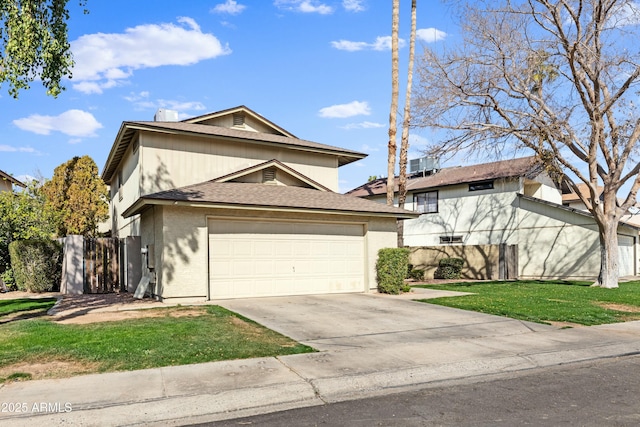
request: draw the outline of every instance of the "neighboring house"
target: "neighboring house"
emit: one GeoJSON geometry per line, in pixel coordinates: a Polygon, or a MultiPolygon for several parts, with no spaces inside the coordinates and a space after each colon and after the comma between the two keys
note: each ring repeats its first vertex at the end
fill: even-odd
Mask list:
{"type": "Polygon", "coordinates": [[[20,181],[14,178],[10,175],[0,170],[0,192],[5,191],[12,191],[14,185],[24,188],[27,186],[20,181]]]}
{"type": "MultiPolygon", "coordinates": [[[[412,247],[424,246],[433,247],[455,245],[517,245],[518,277],[523,278],[592,278],[598,274],[600,265],[599,240],[596,222],[588,212],[563,205],[563,198],[556,184],[536,162],[534,156],[503,161],[415,173],[408,180],[405,208],[420,213],[420,217],[404,221],[404,245],[412,247]]],[[[637,260],[638,228],[624,223],[619,226],[620,275],[633,275],[638,271],[637,260]]],[[[352,190],[348,194],[384,203],[386,194],[386,179],[378,179],[352,190]]]]}
{"type": "Polygon", "coordinates": [[[244,106],[234,108],[181,121],[124,122],[119,130],[101,176],[111,189],[112,236],[117,237],[140,236],[157,279],[153,293],[162,300],[204,300],[222,298],[346,292],[365,292],[376,287],[375,264],[379,248],[396,246],[396,218],[418,217],[414,213],[338,193],[338,167],[365,158],[365,154],[301,139],[244,106]]]}
{"type": "MultiPolygon", "coordinates": [[[[579,210],[584,211],[588,210],[586,206],[575,191],[565,185],[562,187],[563,191],[562,197],[563,205],[579,210]]],[[[640,227],[640,205],[637,204],[631,207],[626,214],[621,217],[621,221],[640,227]]],[[[588,199],[590,198],[588,188],[586,184],[582,183],[577,185],[578,191],[588,199]]],[[[598,185],[597,190],[597,196],[602,199],[602,192],[604,187],[598,185]]],[[[619,200],[620,205],[625,201],[619,200]]]]}

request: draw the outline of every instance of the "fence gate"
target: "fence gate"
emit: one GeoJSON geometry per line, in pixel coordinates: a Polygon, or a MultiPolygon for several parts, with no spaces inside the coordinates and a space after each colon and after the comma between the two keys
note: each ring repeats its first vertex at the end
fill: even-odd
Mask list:
{"type": "Polygon", "coordinates": [[[506,280],[518,280],[518,246],[514,245],[500,244],[499,251],[499,279],[506,280]]]}
{"type": "Polygon", "coordinates": [[[93,239],[87,238],[84,241],[84,293],[105,293],[116,292],[119,288],[119,238],[97,238],[93,239]]]}

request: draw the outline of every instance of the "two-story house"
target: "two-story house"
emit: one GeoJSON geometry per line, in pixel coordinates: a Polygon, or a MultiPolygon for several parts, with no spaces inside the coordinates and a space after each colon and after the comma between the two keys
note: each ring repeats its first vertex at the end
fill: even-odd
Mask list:
{"type": "Polygon", "coordinates": [[[396,246],[396,219],[416,217],[414,213],[338,193],[338,168],[365,157],[362,153],[301,139],[243,105],[181,121],[163,120],[161,111],[152,122],[124,122],[117,135],[101,176],[111,188],[112,235],[119,237],[139,236],[155,278],[154,295],[163,300],[187,301],[258,296],[348,292],[365,292],[375,288],[375,264],[379,248],[396,246]]]}
{"type": "MultiPolygon", "coordinates": [[[[533,157],[515,159],[460,167],[415,171],[408,179],[405,208],[420,213],[419,218],[404,220],[404,244],[409,247],[464,245],[517,245],[518,276],[522,278],[592,278],[598,274],[600,265],[597,225],[589,212],[563,205],[563,198],[560,189],[533,157]]],[[[624,223],[619,226],[620,275],[634,275],[637,270],[638,228],[624,223]]],[[[367,183],[347,193],[383,203],[386,193],[386,178],[367,183]]]]}
{"type": "Polygon", "coordinates": [[[16,179],[10,175],[0,170],[0,192],[5,191],[9,192],[13,191],[13,185],[24,188],[27,186],[20,181],[16,179]]]}

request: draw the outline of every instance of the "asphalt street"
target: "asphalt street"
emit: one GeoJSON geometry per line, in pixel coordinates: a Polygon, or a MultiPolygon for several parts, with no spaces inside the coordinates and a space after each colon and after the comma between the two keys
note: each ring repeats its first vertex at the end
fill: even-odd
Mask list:
{"type": "Polygon", "coordinates": [[[416,391],[311,407],[199,425],[204,426],[363,426],[507,426],[521,425],[542,426],[640,426],[640,356],[636,355],[513,373],[495,375],[480,382],[468,383],[449,383],[416,391]]]}

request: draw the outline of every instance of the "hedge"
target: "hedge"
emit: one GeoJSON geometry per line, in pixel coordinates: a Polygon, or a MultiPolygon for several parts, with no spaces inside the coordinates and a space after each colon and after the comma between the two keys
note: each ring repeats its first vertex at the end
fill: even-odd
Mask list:
{"type": "Polygon", "coordinates": [[[63,250],[60,244],[51,240],[22,240],[12,242],[9,246],[9,251],[11,259],[11,265],[16,286],[18,290],[32,292],[47,292],[59,290],[60,281],[61,281],[63,250]]]}
{"type": "Polygon", "coordinates": [[[434,279],[458,279],[461,277],[461,273],[464,262],[464,260],[459,258],[443,258],[439,261],[439,265],[434,274],[434,279]]]}

